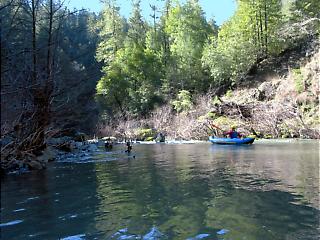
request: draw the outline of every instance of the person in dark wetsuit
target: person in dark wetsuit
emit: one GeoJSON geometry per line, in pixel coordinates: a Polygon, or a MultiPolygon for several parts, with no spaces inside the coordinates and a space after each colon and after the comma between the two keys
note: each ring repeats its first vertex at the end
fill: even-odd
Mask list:
{"type": "Polygon", "coordinates": [[[238,132],[236,131],[236,127],[234,126],[233,126],[230,128],[232,129],[227,132],[224,132],[224,135],[228,135],[229,138],[240,138],[243,136],[238,132]]]}
{"type": "Polygon", "coordinates": [[[129,141],[126,143],[127,149],[125,152],[130,153],[132,149],[132,146],[129,141]]]}
{"type": "Polygon", "coordinates": [[[112,145],[111,139],[109,137],[105,143],[105,149],[107,150],[111,150],[113,146],[112,145]]]}

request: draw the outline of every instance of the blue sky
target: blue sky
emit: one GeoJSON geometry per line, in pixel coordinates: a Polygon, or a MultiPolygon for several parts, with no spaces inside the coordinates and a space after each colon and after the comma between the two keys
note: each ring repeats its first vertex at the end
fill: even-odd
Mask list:
{"type": "MultiPolygon", "coordinates": [[[[235,0],[200,0],[200,3],[203,9],[206,14],[207,19],[214,18],[219,26],[230,17],[234,13],[236,6],[235,0]]],[[[71,9],[75,8],[78,9],[84,8],[89,9],[92,11],[99,12],[103,8],[103,4],[98,0],[66,0],[67,6],[71,9]]],[[[161,7],[164,3],[159,1],[153,0],[142,0],[141,5],[143,16],[148,20],[150,20],[149,14],[151,13],[149,4],[156,4],[161,7]]],[[[131,0],[118,0],[118,4],[120,7],[120,11],[122,15],[128,18],[130,14],[131,10],[131,0]]]]}

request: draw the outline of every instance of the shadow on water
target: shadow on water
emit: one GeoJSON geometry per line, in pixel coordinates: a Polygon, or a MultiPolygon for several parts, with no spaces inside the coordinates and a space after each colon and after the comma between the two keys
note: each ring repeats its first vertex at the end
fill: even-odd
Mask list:
{"type": "Polygon", "coordinates": [[[70,164],[59,165],[54,163],[47,171],[34,172],[18,176],[7,176],[1,183],[1,223],[7,223],[17,219],[23,220],[20,224],[5,227],[1,227],[1,239],[58,239],[69,235],[74,232],[77,233],[81,229],[85,229],[90,225],[93,215],[93,206],[97,204],[96,193],[96,184],[94,175],[94,165],[79,165],[75,166],[70,164]],[[86,174],[83,174],[85,170],[86,174]]]}
{"type": "Polygon", "coordinates": [[[206,144],[191,144],[172,145],[159,144],[155,145],[134,145],[135,159],[123,156],[113,161],[89,162],[85,164],[65,163],[57,163],[46,172],[39,174],[31,174],[23,176],[11,176],[2,183],[1,191],[4,196],[1,200],[1,224],[20,219],[24,222],[1,228],[3,239],[58,239],[73,236],[77,239],[265,239],[318,239],[318,229],[319,212],[312,203],[315,193],[308,195],[314,188],[319,173],[313,169],[316,159],[299,152],[311,146],[265,146],[261,145],[243,146],[217,146],[206,144]],[[20,209],[26,210],[13,212],[20,209]]]}

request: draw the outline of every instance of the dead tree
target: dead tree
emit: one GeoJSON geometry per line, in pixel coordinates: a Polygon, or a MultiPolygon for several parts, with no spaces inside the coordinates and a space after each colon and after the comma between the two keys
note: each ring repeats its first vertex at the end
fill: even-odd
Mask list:
{"type": "MultiPolygon", "coordinates": [[[[1,168],[4,169],[12,167],[12,163],[17,161],[26,162],[30,157],[34,157],[41,154],[41,151],[46,147],[45,140],[45,133],[50,123],[51,115],[51,106],[54,82],[54,64],[53,57],[54,42],[53,40],[54,28],[53,24],[55,15],[62,5],[55,5],[54,0],[47,0],[46,6],[42,5],[42,1],[38,0],[31,0],[29,5],[22,2],[16,2],[30,18],[31,22],[30,24],[31,30],[30,48],[29,52],[31,56],[30,70],[22,80],[28,82],[27,77],[29,74],[31,80],[28,87],[17,89],[17,93],[29,92],[31,99],[29,107],[22,110],[19,116],[12,124],[12,130],[2,134],[10,135],[11,142],[1,147],[1,168]],[[43,45],[41,50],[39,47],[38,39],[40,10],[45,16],[48,21],[47,29],[46,51],[46,57],[45,61],[39,61],[40,51],[44,52],[43,45]],[[45,13],[44,9],[48,10],[45,13]]],[[[5,93],[1,92],[1,97],[5,96],[5,93]]],[[[27,73],[28,68],[25,69],[27,73]]]]}

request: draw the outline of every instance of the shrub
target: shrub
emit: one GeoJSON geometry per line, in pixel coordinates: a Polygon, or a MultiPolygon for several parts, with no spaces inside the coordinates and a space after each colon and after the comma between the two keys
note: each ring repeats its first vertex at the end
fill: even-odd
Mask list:
{"type": "Polygon", "coordinates": [[[304,79],[303,75],[301,71],[301,69],[292,69],[294,79],[295,89],[298,93],[302,93],[304,90],[305,89],[304,84],[304,79]]]}
{"type": "Polygon", "coordinates": [[[176,100],[172,101],[172,106],[173,104],[174,108],[177,112],[181,112],[190,110],[192,107],[191,95],[189,91],[185,90],[180,90],[176,100]]]}
{"type": "Polygon", "coordinates": [[[215,96],[212,100],[212,105],[220,105],[221,103],[221,102],[218,96],[215,96]]]}
{"type": "Polygon", "coordinates": [[[217,117],[215,113],[211,111],[207,113],[206,116],[207,119],[215,119],[217,117]]]}
{"type": "Polygon", "coordinates": [[[226,93],[225,95],[227,98],[231,98],[233,96],[233,92],[230,88],[226,93]]]}
{"type": "Polygon", "coordinates": [[[151,139],[153,140],[156,133],[153,129],[147,128],[149,129],[140,128],[138,129],[136,129],[135,133],[137,140],[143,140],[141,141],[145,140],[150,141],[151,139]]]}

